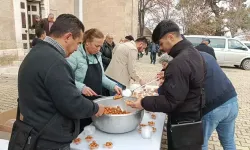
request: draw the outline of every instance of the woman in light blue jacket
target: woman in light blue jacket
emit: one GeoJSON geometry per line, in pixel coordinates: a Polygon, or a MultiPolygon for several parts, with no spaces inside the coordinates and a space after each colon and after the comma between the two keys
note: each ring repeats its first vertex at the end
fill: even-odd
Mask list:
{"type": "MultiPolygon", "coordinates": [[[[121,95],[122,90],[117,84],[109,79],[105,76],[104,71],[102,64],[102,60],[101,56],[100,49],[104,41],[104,36],[102,32],[97,29],[90,29],[84,33],[83,43],[79,46],[77,51],[76,51],[67,59],[73,70],[75,74],[75,83],[77,87],[82,93],[84,96],[91,100],[95,100],[99,97],[96,95],[101,95],[102,93],[102,86],[103,86],[111,91],[116,92],[121,95]]],[[[92,122],[90,117],[86,119],[82,119],[81,121],[81,125],[80,130],[82,131],[85,126],[90,124],[92,122]]]]}

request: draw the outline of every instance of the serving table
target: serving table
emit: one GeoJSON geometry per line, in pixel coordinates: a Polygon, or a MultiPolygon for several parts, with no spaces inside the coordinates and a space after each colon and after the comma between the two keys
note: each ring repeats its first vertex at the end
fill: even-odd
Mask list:
{"type": "MultiPolygon", "coordinates": [[[[102,145],[108,142],[112,142],[113,146],[112,150],[160,150],[161,146],[161,141],[163,130],[166,114],[162,113],[154,113],[156,114],[156,118],[155,120],[151,119],[151,117],[150,113],[145,112],[141,123],[144,124],[148,124],[148,121],[154,121],[155,123],[156,131],[151,138],[152,139],[143,139],[141,135],[138,131],[137,129],[127,133],[119,134],[111,134],[105,133],[97,129],[96,130],[94,134],[92,135],[94,139],[99,145],[99,146],[98,150],[108,150],[102,145]]],[[[82,139],[81,143],[77,145],[73,143],[71,145],[71,149],[74,150],[87,150],[89,149],[88,145],[90,144],[86,142],[85,137],[88,136],[83,134],[85,133],[81,133],[78,137],[82,139]]]]}

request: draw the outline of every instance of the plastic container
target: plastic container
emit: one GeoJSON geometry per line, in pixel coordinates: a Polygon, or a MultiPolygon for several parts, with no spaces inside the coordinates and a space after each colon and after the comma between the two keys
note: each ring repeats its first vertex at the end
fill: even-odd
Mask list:
{"type": "Polygon", "coordinates": [[[142,138],[146,139],[150,139],[152,137],[153,131],[152,127],[148,126],[144,126],[146,127],[141,127],[141,134],[142,138]]]}
{"type": "Polygon", "coordinates": [[[95,126],[91,125],[84,127],[84,132],[83,130],[84,136],[93,135],[94,134],[96,130],[95,126]]]}

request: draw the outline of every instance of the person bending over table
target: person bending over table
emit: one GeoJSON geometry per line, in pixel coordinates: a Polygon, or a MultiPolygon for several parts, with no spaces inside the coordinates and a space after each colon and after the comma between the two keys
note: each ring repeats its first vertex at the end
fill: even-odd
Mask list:
{"type": "MultiPolygon", "coordinates": [[[[122,90],[121,88],[117,86],[117,84],[109,79],[105,76],[103,67],[102,63],[102,59],[100,51],[101,46],[102,46],[104,41],[104,37],[103,33],[99,30],[94,28],[88,30],[84,33],[83,42],[73,54],[67,59],[73,70],[75,74],[75,82],[77,87],[82,93],[85,97],[91,100],[94,100],[100,97],[96,95],[101,95],[102,93],[102,86],[103,86],[109,90],[118,93],[116,94],[121,94],[122,90]]],[[[82,119],[80,123],[80,131],[82,131],[84,127],[88,125],[92,122],[91,118],[86,118],[88,119],[82,119]]]]}
{"type": "Polygon", "coordinates": [[[154,96],[147,96],[142,99],[138,99],[136,102],[129,104],[131,107],[141,109],[143,108],[148,111],[157,112],[163,112],[168,114],[167,137],[168,135],[168,150],[201,150],[203,141],[202,138],[202,123],[200,122],[201,118],[201,110],[203,107],[202,85],[203,85],[205,71],[203,60],[199,52],[194,48],[190,42],[181,37],[179,26],[174,22],[170,20],[164,20],[157,25],[153,32],[152,40],[160,45],[160,49],[172,56],[173,60],[169,63],[165,72],[164,81],[162,85],[162,90],[164,91],[164,95],[154,96]],[[188,128],[189,128],[188,132],[185,134],[181,132],[188,128]]]}

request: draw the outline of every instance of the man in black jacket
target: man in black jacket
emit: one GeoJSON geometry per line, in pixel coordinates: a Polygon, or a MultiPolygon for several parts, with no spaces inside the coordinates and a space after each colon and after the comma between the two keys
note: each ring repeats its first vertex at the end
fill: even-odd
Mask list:
{"type": "MultiPolygon", "coordinates": [[[[79,134],[79,119],[88,118],[94,115],[98,116],[103,115],[104,107],[93,102],[83,97],[75,85],[74,75],[72,69],[65,58],[74,52],[82,41],[84,29],[82,22],[75,16],[68,14],[62,14],[57,18],[50,31],[50,37],[46,36],[45,40],[39,43],[30,51],[21,64],[18,75],[18,88],[20,112],[23,116],[23,122],[32,127],[33,129],[28,139],[23,139],[24,134],[19,136],[24,141],[29,141],[26,143],[20,143],[27,146],[32,143],[34,138],[49,121],[51,118],[55,118],[42,133],[37,142],[35,150],[46,150],[51,149],[55,150],[68,149],[70,144],[79,134]]],[[[18,132],[19,128],[15,131],[13,127],[13,132],[18,132]]],[[[13,137],[10,141],[15,140],[13,133],[13,137]]]]}
{"type": "Polygon", "coordinates": [[[105,41],[101,49],[102,56],[102,60],[104,69],[104,71],[106,70],[112,58],[112,51],[115,46],[114,42],[113,41],[113,36],[109,34],[106,37],[105,41]]]}
{"type": "MultiPolygon", "coordinates": [[[[214,130],[218,130],[217,131],[221,144],[225,150],[231,149],[236,150],[234,135],[235,131],[235,121],[237,117],[238,113],[238,109],[237,94],[234,87],[231,82],[216,61],[211,55],[204,52],[200,52],[205,62],[206,68],[206,73],[204,85],[205,91],[205,102],[206,106],[203,109],[203,115],[204,115],[202,119],[204,132],[203,131],[204,139],[204,143],[202,147],[203,150],[208,150],[208,141],[214,130]]],[[[160,90],[159,94],[164,95],[163,91],[160,90]]],[[[159,79],[165,76],[164,75],[160,75],[159,79]]]]}
{"type": "Polygon", "coordinates": [[[46,36],[46,33],[44,29],[42,28],[36,28],[35,30],[36,36],[37,37],[33,39],[32,43],[32,47],[33,47],[38,43],[44,40],[46,36]]]}
{"type": "MultiPolygon", "coordinates": [[[[172,138],[172,133],[170,130],[170,125],[177,124],[181,122],[190,122],[197,121],[201,119],[200,110],[201,112],[201,93],[204,76],[204,69],[202,57],[196,49],[192,45],[189,41],[183,40],[180,34],[180,30],[177,24],[172,21],[168,20],[164,20],[157,25],[153,32],[152,38],[153,42],[159,43],[160,49],[167,53],[174,58],[167,67],[165,74],[165,79],[162,87],[165,95],[155,96],[149,96],[135,102],[131,104],[132,107],[139,108],[143,108],[146,110],[154,112],[163,112],[168,114],[168,127],[167,125],[168,133],[168,144],[169,150],[201,150],[202,143],[197,144],[184,144],[180,147],[174,146],[172,138]]],[[[193,135],[184,134],[185,137],[181,138],[189,139],[190,138],[194,139],[194,137],[189,137],[193,135]]],[[[202,131],[194,129],[193,133],[197,133],[198,131],[200,135],[202,131]]],[[[199,139],[195,139],[200,142],[199,139]]]]}
{"type": "Polygon", "coordinates": [[[202,43],[194,48],[196,48],[196,49],[200,51],[205,52],[211,55],[216,59],[215,53],[213,48],[208,46],[210,44],[210,40],[206,38],[203,38],[202,43]]]}

